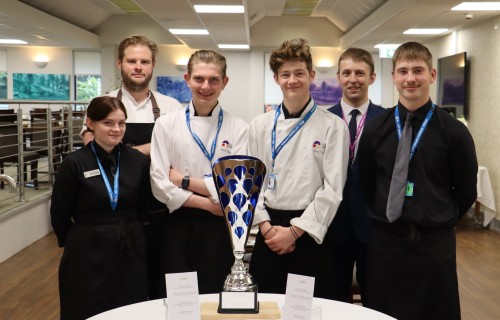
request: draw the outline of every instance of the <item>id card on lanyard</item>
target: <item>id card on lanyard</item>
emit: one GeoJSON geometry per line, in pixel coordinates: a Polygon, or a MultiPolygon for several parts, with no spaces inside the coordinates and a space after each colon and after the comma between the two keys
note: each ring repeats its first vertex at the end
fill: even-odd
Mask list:
{"type": "Polygon", "coordinates": [[[276,109],[274,120],[273,128],[271,134],[271,140],[272,162],[272,168],[271,172],[268,177],[268,189],[275,190],[276,186],[276,181],[277,177],[274,171],[276,157],[280,152],[283,148],[292,138],[306,123],[317,108],[316,102],[311,109],[297,124],[292,130],[281,142],[277,147],[276,144],[276,131],[277,121],[281,112],[281,108],[284,107],[282,103],[279,108],[276,109]]]}

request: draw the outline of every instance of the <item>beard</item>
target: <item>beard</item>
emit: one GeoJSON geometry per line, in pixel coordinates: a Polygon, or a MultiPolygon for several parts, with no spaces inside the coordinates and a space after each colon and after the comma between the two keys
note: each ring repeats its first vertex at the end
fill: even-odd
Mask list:
{"type": "Polygon", "coordinates": [[[145,79],[141,81],[137,81],[134,79],[130,77],[122,71],[121,73],[123,86],[129,91],[132,92],[137,92],[141,91],[145,89],[148,89],[150,81],[152,78],[152,74],[146,75],[145,79]]]}

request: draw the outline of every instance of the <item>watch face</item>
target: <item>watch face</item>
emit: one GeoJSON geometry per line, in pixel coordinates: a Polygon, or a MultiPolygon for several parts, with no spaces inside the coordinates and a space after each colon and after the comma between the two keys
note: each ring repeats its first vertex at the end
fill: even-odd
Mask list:
{"type": "Polygon", "coordinates": [[[184,177],[182,181],[182,188],[186,189],[189,185],[189,177],[184,177]]]}

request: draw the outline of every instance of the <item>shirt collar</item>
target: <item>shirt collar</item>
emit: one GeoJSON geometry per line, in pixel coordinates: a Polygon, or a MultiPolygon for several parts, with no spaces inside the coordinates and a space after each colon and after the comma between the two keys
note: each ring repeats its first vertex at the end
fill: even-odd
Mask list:
{"type": "MultiPolygon", "coordinates": [[[[418,119],[420,121],[418,122],[423,122],[428,112],[432,106],[432,102],[430,98],[427,103],[418,108],[414,113],[414,118],[418,119]]],[[[408,112],[408,111],[404,105],[399,102],[398,103],[398,108],[399,114],[401,119],[405,119],[408,112]]]]}
{"type": "Polygon", "coordinates": [[[148,97],[144,100],[139,103],[138,103],[126,88],[122,86],[121,88],[122,92],[122,96],[124,96],[131,101],[138,107],[140,107],[144,106],[150,101],[151,97],[151,90],[148,91],[148,97]]]}
{"type": "MultiPolygon", "coordinates": [[[[218,116],[221,109],[221,106],[219,102],[218,101],[216,105],[208,116],[209,117],[218,116]]],[[[193,102],[192,100],[188,106],[190,114],[190,118],[195,117],[193,116],[198,116],[194,107],[193,102]]]]}
{"type": "Polygon", "coordinates": [[[313,100],[312,101],[312,97],[310,97],[309,100],[304,106],[297,114],[293,115],[291,115],[284,104],[283,102],[282,107],[283,114],[285,119],[300,118],[304,112],[308,107],[313,100]]]}
{"type": "Polygon", "coordinates": [[[370,103],[370,100],[367,101],[357,108],[354,108],[345,102],[344,99],[341,99],[340,106],[341,104],[342,111],[345,117],[350,114],[350,113],[353,109],[357,109],[361,114],[362,116],[366,114],[368,107],[370,103]]]}

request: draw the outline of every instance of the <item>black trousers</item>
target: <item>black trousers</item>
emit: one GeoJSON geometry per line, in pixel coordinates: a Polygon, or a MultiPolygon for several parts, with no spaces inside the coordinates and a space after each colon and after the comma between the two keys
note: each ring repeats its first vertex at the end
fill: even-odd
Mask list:
{"type": "MultiPolygon", "coordinates": [[[[292,253],[281,255],[275,253],[265,244],[263,236],[258,232],[255,245],[250,262],[250,273],[253,277],[259,288],[259,292],[266,293],[285,293],[288,273],[315,277],[315,282],[314,297],[327,298],[331,299],[332,295],[331,291],[333,256],[330,249],[325,245],[317,244],[315,240],[305,232],[296,242],[296,248],[292,253]]],[[[271,217],[271,224],[286,227],[290,226],[290,219],[300,216],[303,211],[286,211],[267,208],[268,212],[271,217]]]]}
{"type": "Polygon", "coordinates": [[[387,314],[399,320],[453,320],[460,319],[460,308],[456,267],[456,241],[454,228],[423,228],[409,224],[396,222],[391,224],[379,222],[372,224],[372,235],[368,245],[367,260],[366,296],[364,306],[387,314]]]}
{"type": "Polygon", "coordinates": [[[147,218],[148,222],[144,227],[144,231],[146,239],[147,247],[148,278],[149,298],[151,300],[160,298],[163,296],[165,284],[165,276],[161,269],[161,258],[163,239],[168,219],[168,210],[165,208],[162,210],[149,213],[147,218]]]}
{"type": "Polygon", "coordinates": [[[332,299],[344,302],[352,302],[352,293],[353,269],[356,264],[356,272],[355,276],[360,289],[362,301],[365,294],[366,264],[366,244],[355,238],[354,238],[344,242],[338,242],[331,244],[332,249],[333,261],[332,278],[333,276],[332,289],[332,299]]]}
{"type": "MultiPolygon", "coordinates": [[[[197,272],[199,290],[199,294],[216,293],[221,292],[225,280],[234,262],[234,257],[227,227],[224,218],[216,216],[203,210],[182,207],[168,216],[168,220],[165,224],[165,230],[163,239],[161,259],[161,267],[162,273],[197,272]]],[[[166,296],[165,280],[161,285],[162,296],[166,296]]]]}

